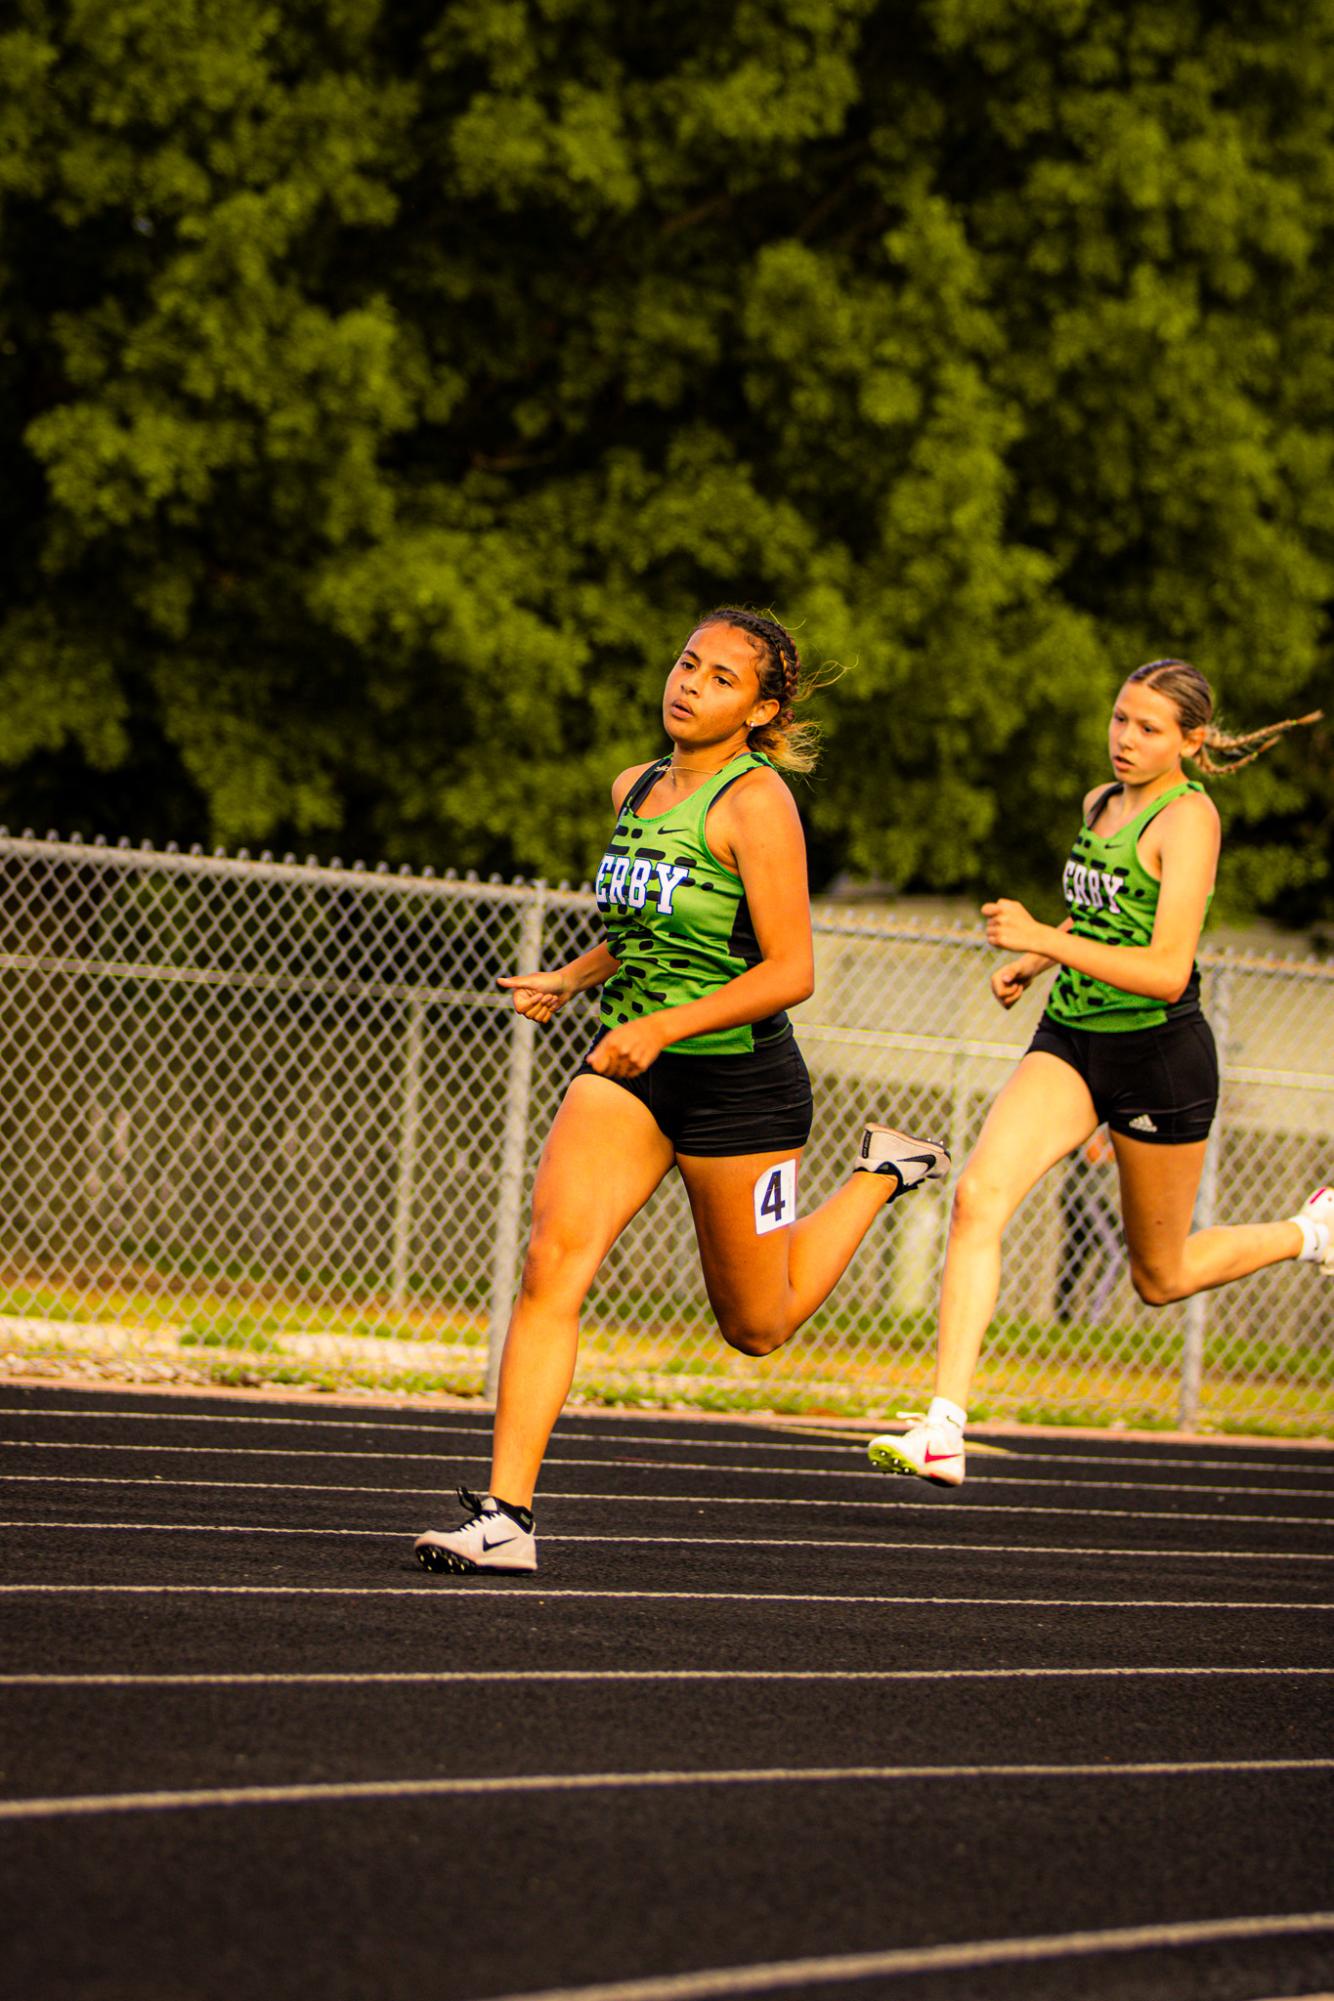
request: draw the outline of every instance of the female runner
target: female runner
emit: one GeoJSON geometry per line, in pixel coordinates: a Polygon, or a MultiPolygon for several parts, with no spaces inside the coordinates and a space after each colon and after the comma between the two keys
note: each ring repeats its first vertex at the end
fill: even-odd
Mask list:
{"type": "Polygon", "coordinates": [[[796,1176],[812,1118],[810,1083],[785,1010],[812,993],[813,961],[804,842],[796,805],[774,766],[803,771],[813,763],[809,727],[793,722],[794,705],[805,691],[792,636],[772,618],[723,607],[700,622],[668,676],[661,712],[671,753],[621,772],[611,790],[616,823],[595,881],[606,941],[563,968],[503,979],[520,1014],[544,1024],[578,992],[601,987],[600,1032],[564,1097],[538,1165],[528,1254],[502,1357],[489,1494],[460,1492],[464,1521],[418,1538],[418,1560],[435,1571],[536,1569],[532,1497],[549,1436],[573,1380],[581,1305],[606,1252],[674,1165],[686,1185],[710,1301],[725,1341],[748,1355],[766,1356],[788,1339],[830,1293],[886,1200],[947,1171],[949,1157],[940,1145],[868,1124],[852,1176],[812,1215],[796,1221],[796,1176]]]}
{"type": "Polygon", "coordinates": [[[1039,923],[1016,901],[1004,898],[983,906],[989,942],[1022,955],[991,975],[992,992],[1006,1010],[1053,963],[1061,968],[1030,1048],[995,1102],[956,1188],[942,1285],[935,1394],[927,1412],[905,1433],[880,1436],[868,1447],[873,1464],[953,1486],[964,1480],[966,1403],[982,1340],[997,1301],[1003,1230],[1026,1195],[1052,1166],[1082,1146],[1105,1120],[1116,1152],[1122,1215],[1133,1283],[1146,1303],[1164,1305],[1286,1260],[1305,1259],[1334,1278],[1334,1188],[1319,1189],[1293,1220],[1191,1232],[1191,1219],[1219,1088],[1214,1040],[1200,1007],[1195,951],[1213,889],[1220,842],[1218,813],[1199,785],[1182,773],[1183,758],[1216,775],[1252,761],[1286,729],[1318,720],[1318,713],[1239,737],[1213,727],[1213,695],[1205,676],[1186,661],[1164,658],[1134,670],[1117,696],[1108,730],[1115,781],[1085,796],[1084,821],[1063,876],[1070,914],[1058,929],[1039,923]]]}

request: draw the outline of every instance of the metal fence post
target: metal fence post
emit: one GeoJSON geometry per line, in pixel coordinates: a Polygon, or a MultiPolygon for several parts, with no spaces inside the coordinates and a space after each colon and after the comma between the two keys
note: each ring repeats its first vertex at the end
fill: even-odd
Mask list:
{"type": "MultiPolygon", "coordinates": [[[[1177,1423],[1183,1432],[1197,1429],[1201,1395],[1210,1293],[1198,1292],[1188,1300],[1186,1307],[1177,1423]]],[[[1193,1217],[1193,1229],[1210,1228],[1216,1216],[1219,1161],[1225,1100],[1220,1096],[1219,1110],[1209,1135],[1193,1217]]],[[[1210,1013],[1222,1068],[1226,1067],[1230,997],[1228,968],[1218,967],[1212,986],[1210,1013]]]]}
{"type": "MultiPolygon", "coordinates": [[[[535,1027],[531,1021],[514,1011],[512,1021],[503,1132],[501,1136],[499,1186],[491,1276],[485,1394],[493,1402],[497,1393],[501,1360],[513,1296],[515,1265],[518,1252],[535,1027]]],[[[546,897],[544,884],[533,885],[521,922],[518,947],[518,967],[524,971],[540,968],[546,897]]]]}
{"type": "Polygon", "coordinates": [[[415,1185],[420,1111],[421,1070],[425,1001],[415,994],[409,1004],[404,1059],[403,1102],[393,1226],[392,1305],[400,1311],[407,1305],[413,1202],[415,1185]]]}

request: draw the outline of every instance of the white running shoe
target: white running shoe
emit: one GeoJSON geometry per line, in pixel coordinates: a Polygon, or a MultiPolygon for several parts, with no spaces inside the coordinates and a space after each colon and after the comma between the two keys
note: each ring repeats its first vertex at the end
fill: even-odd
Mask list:
{"type": "Polygon", "coordinates": [[[879,1124],[868,1123],[864,1128],[854,1170],[880,1174],[896,1173],[900,1182],[900,1194],[926,1181],[945,1178],[950,1166],[950,1154],[941,1143],[931,1138],[919,1138],[879,1124]]]}
{"type": "Polygon", "coordinates": [[[458,1497],[469,1517],[456,1529],[428,1530],[413,1545],[418,1561],[429,1570],[461,1574],[484,1570],[503,1572],[534,1572],[538,1567],[531,1513],[523,1511],[528,1523],[504,1509],[490,1496],[479,1497],[465,1488],[458,1489],[458,1497]]]}
{"type": "Polygon", "coordinates": [[[1304,1219],[1315,1225],[1324,1225],[1327,1232],[1327,1245],[1323,1256],[1315,1261],[1316,1267],[1325,1278],[1334,1279],[1334,1186],[1327,1185],[1316,1190],[1303,1205],[1294,1221],[1304,1219]]]}
{"type": "Polygon", "coordinates": [[[900,1412],[896,1415],[910,1424],[910,1428],[902,1434],[887,1433],[872,1440],[867,1448],[871,1463],[880,1470],[897,1474],[913,1474],[941,1485],[960,1486],[965,1478],[965,1453],[964,1436],[960,1427],[947,1419],[933,1419],[919,1412],[900,1412]]]}

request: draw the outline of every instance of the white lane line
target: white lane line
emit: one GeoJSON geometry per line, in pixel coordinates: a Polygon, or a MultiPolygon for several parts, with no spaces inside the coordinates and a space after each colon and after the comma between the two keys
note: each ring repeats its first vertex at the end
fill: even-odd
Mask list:
{"type": "MultiPolygon", "coordinates": [[[[829,1604],[926,1606],[969,1605],[1105,1611],[1149,1609],[1268,1612],[1334,1612],[1334,1603],[1311,1600],[1068,1599],[1012,1596],[680,1590],[628,1590],[535,1584],[531,1577],[516,1576],[503,1586],[480,1584],[469,1578],[454,1578],[448,1588],[457,1599],[498,1598],[516,1604],[561,1600],[637,1602],[829,1604]]],[[[241,1585],[12,1582],[0,1583],[0,1595],[69,1595],[363,1597],[399,1596],[413,1598],[424,1604],[433,1602],[443,1587],[423,1581],[409,1586],[313,1586],[290,1584],[241,1585]]]]}
{"type": "Polygon", "coordinates": [[[350,1802],[354,1801],[600,1792],[626,1790],[822,1784],[868,1784],[1065,1779],[1168,1778],[1314,1772],[1334,1770],[1334,1758],[1066,1764],[1036,1764],[828,1767],[587,1773],[320,1783],[38,1798],[0,1802],[0,1821],[189,1808],[350,1802]]]}
{"type": "MultiPolygon", "coordinates": [[[[543,1532],[542,1543],[684,1547],[828,1549],[934,1553],[951,1552],[982,1556],[1173,1558],[1193,1561],[1334,1562],[1334,1552],[1251,1551],[1092,1545],[998,1545],[990,1543],[840,1538],[616,1534],[612,1536],[543,1532]]],[[[154,1523],[111,1521],[0,1521],[0,1530],[352,1538],[370,1538],[397,1543],[405,1541],[414,1531],[360,1528],[256,1525],[225,1523],[154,1523]]]]}
{"type": "MultiPolygon", "coordinates": [[[[718,1682],[733,1688],[756,1683],[922,1683],[1027,1680],[1259,1677],[1275,1679],[1334,1676],[1334,1666],[1163,1666],[1110,1666],[862,1670],[814,1669],[725,1669],[486,1669],[487,1683],[521,1684],[683,1683],[718,1682]]],[[[477,1685],[477,1672],[470,1670],[378,1671],[98,1673],[0,1673],[0,1688],[123,1688],[411,1685],[477,1685]]]]}
{"type": "MultiPolygon", "coordinates": [[[[489,1437],[490,1415],[471,1424],[439,1425],[425,1423],[397,1424],[387,1420],[345,1420],[331,1417],[158,1411],[64,1409],[55,1406],[36,1408],[0,1406],[0,1416],[55,1418],[66,1421],[125,1419],[146,1422],[262,1425],[461,1438],[489,1437]]],[[[1292,1456],[1261,1459],[1253,1447],[1238,1445],[1235,1458],[1209,1458],[1161,1453],[1149,1447],[1143,1454],[1086,1453],[1034,1450],[1025,1454],[1023,1439],[999,1448],[990,1438],[973,1443],[1037,1464],[1162,1465],[1229,1471],[1239,1468],[1293,1472],[1292,1456]]],[[[555,1434],[555,1444],[607,1441],[623,1444],[670,1446],[686,1444],[692,1449],[745,1451],[748,1439],[691,1437],[687,1440],[652,1432],[637,1435],[611,1427],[585,1431],[567,1429],[568,1420],[561,1420],[555,1434]]],[[[771,1437],[763,1426],[754,1427],[761,1449],[777,1453],[829,1455],[840,1450],[855,1450],[865,1442],[858,1434],[824,1434],[825,1443],[799,1443],[771,1437]]],[[[1329,1466],[1303,1464],[1297,1469],[1304,1474],[1334,1479],[1334,1456],[1326,1449],[1329,1466]]],[[[1323,1449],[1315,1442],[1305,1449],[1315,1453],[1323,1449]]],[[[876,1429],[869,1421],[865,1428],[868,1438],[876,1429]]]]}
{"type": "MultiPolygon", "coordinates": [[[[56,1407],[33,1409],[0,1406],[0,1417],[49,1418],[72,1423],[88,1419],[144,1422],[229,1424],[253,1426],[275,1426],[355,1432],[380,1432],[399,1437],[415,1436],[490,1440],[491,1417],[470,1424],[438,1425],[424,1423],[398,1424],[383,1420],[341,1420],[330,1417],[293,1417],[273,1415],[238,1416],[217,1412],[203,1413],[119,1410],[67,1410],[56,1407]]],[[[830,1435],[824,1445],[770,1437],[762,1426],[755,1426],[751,1438],[675,1436],[668,1432],[624,1433],[614,1421],[604,1428],[581,1431],[567,1428],[567,1420],[559,1421],[556,1442],[592,1444],[600,1442],[716,1450],[745,1451],[754,1443],[761,1449],[777,1453],[830,1455],[865,1443],[857,1434],[845,1439],[830,1435]]],[[[875,1427],[866,1425],[868,1440],[875,1427]]]]}
{"type": "MultiPolygon", "coordinates": [[[[187,1455],[192,1458],[218,1456],[239,1459],[266,1457],[331,1460],[366,1459],[403,1464],[423,1462],[439,1466],[441,1455],[434,1453],[396,1453],[359,1449],[291,1448],[279,1446],[212,1446],[9,1440],[7,1449],[17,1452],[79,1452],[187,1455]]],[[[847,1470],[815,1468],[605,1457],[580,1460],[552,1451],[545,1462],[550,1467],[725,1473],[752,1476],[782,1475],[785,1479],[875,1481],[887,1477],[869,1464],[847,1470]]],[[[1088,1479],[1045,1479],[1037,1483],[1044,1488],[1076,1488],[1082,1491],[1119,1491],[1205,1495],[1268,1494],[1334,1501],[1334,1492],[1320,1488],[1230,1483],[1111,1481],[1088,1479]]],[[[985,1476],[987,1486],[1025,1481],[1030,1477],[1024,1473],[989,1469],[985,1476]]],[[[491,1462],[489,1455],[455,1455],[455,1463],[466,1465],[491,1462]]]]}
{"type": "MultiPolygon", "coordinates": [[[[914,1501],[908,1497],[921,1485],[905,1479],[902,1494],[888,1499],[804,1497],[788,1498],[698,1494],[645,1495],[620,1492],[541,1492],[540,1507],[562,1502],[649,1505],[766,1508],[844,1508],[923,1513],[945,1506],[977,1523],[993,1515],[1029,1515],[1141,1521],[1172,1525],[1187,1522],[1292,1526],[1324,1530],[1334,1527],[1334,1521],[1318,1515],[1249,1514],[1215,1510],[1089,1508],[1020,1503],[979,1503],[971,1496],[914,1501]]],[[[443,1490],[439,1486],[402,1488],[371,1484],[186,1479],[174,1476],[116,1476],[0,1473],[0,1482],[50,1485],[147,1486],[162,1491],[173,1488],[219,1490],[232,1494],[251,1488],[269,1494],[288,1492],[334,1494],[394,1495],[440,1502],[443,1490]]]]}
{"type": "MultiPolygon", "coordinates": [[[[978,1969],[1009,1964],[1029,1964],[1128,1952],[1174,1950],[1247,1940],[1320,1934],[1334,1929],[1334,1913],[1318,1912],[1161,1923],[1122,1928],[912,1947],[717,1968],[683,1974],[641,1977],[491,1997],[491,2001],[712,2001],[716,1998],[791,1990],[811,1991],[829,1984],[978,1969]]],[[[1310,1995],[1309,2001],[1328,2001],[1326,1994],[1310,1995]]]]}

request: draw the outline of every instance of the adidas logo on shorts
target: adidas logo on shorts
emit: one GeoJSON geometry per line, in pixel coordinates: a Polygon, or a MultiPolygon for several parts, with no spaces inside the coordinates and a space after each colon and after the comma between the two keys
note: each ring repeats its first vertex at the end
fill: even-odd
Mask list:
{"type": "Polygon", "coordinates": [[[1156,1133],[1158,1129],[1153,1119],[1146,1113],[1137,1116],[1128,1122],[1130,1130],[1135,1130],[1156,1133]]]}

